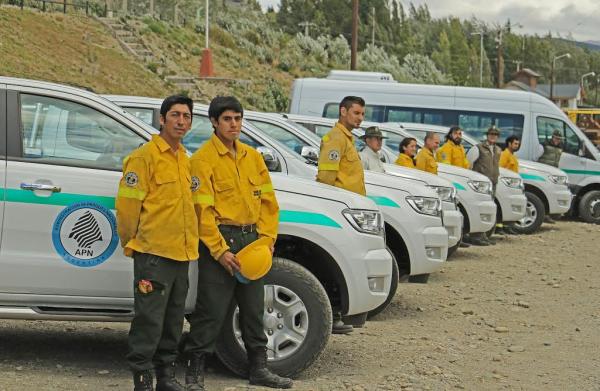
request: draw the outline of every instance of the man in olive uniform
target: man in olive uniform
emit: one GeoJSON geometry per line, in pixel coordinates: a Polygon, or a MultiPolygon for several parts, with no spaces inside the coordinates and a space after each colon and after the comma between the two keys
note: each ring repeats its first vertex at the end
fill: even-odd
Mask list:
{"type": "Polygon", "coordinates": [[[191,99],[181,96],[172,96],[165,99],[160,108],[161,132],[126,158],[116,201],[118,233],[126,255],[134,258],[134,292],[135,314],[129,334],[127,361],[134,374],[134,391],[153,391],[152,369],[155,368],[157,379],[156,391],[178,391],[184,389],[175,379],[175,360],[177,356],[179,339],[182,333],[185,304],[188,288],[188,262],[198,258],[198,225],[190,185],[189,159],[180,141],[191,127],[193,103],[191,99]]]}
{"type": "MultiPolygon", "coordinates": [[[[366,196],[364,177],[364,173],[359,154],[355,146],[352,130],[359,127],[364,119],[365,111],[365,102],[362,98],[354,96],[345,96],[339,104],[339,120],[330,131],[322,137],[318,165],[317,181],[323,183],[345,189],[366,196]]],[[[334,319],[332,331],[335,334],[345,334],[353,331],[353,326],[343,324],[341,313],[334,309],[334,319]]]]}
{"type": "Polygon", "coordinates": [[[462,144],[462,129],[457,126],[452,126],[446,136],[446,141],[436,152],[436,159],[438,162],[464,168],[469,168],[469,162],[466,157],[466,153],[463,145],[462,144]]]}
{"type": "Polygon", "coordinates": [[[437,175],[437,171],[438,165],[434,157],[440,142],[439,137],[436,133],[432,132],[428,132],[425,137],[424,141],[424,145],[418,153],[415,159],[416,168],[426,172],[432,173],[437,175]]]}
{"type": "Polygon", "coordinates": [[[554,130],[552,136],[551,140],[547,141],[542,145],[540,147],[541,155],[538,160],[539,163],[547,164],[558,168],[561,156],[563,152],[563,144],[562,146],[563,136],[559,130],[554,130]]]}
{"type": "Polygon", "coordinates": [[[241,269],[235,253],[262,236],[271,240],[271,253],[277,236],[279,208],[268,171],[261,155],[253,148],[239,141],[242,123],[243,108],[235,97],[217,97],[212,100],[209,107],[209,117],[214,129],[213,136],[191,157],[191,169],[193,198],[198,219],[200,238],[197,299],[195,310],[188,319],[191,326],[184,350],[187,362],[186,385],[188,391],[204,390],[204,358],[213,352],[227,314],[234,301],[239,307],[240,326],[249,364],[249,384],[277,388],[291,388],[293,383],[290,379],[280,377],[267,370],[267,338],[264,331],[263,319],[264,311],[264,278],[245,283],[239,282],[233,274],[241,269]]]}
{"type": "MultiPolygon", "coordinates": [[[[502,151],[500,147],[496,145],[500,132],[494,125],[487,130],[486,137],[486,141],[480,143],[470,149],[466,157],[472,165],[472,170],[480,173],[486,176],[492,183],[492,198],[494,198],[499,176],[499,162],[502,151]]],[[[472,235],[470,244],[483,245],[495,244],[495,241],[489,238],[484,234],[482,234],[476,237],[472,235]]],[[[496,221],[501,228],[501,222],[496,221]]]]}

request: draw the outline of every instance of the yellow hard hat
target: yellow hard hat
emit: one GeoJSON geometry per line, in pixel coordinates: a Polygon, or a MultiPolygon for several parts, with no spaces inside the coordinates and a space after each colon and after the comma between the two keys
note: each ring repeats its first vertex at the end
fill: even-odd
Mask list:
{"type": "Polygon", "coordinates": [[[250,280],[256,280],[267,274],[271,268],[272,264],[272,255],[269,247],[272,243],[272,239],[267,237],[262,237],[246,246],[237,253],[236,257],[241,266],[240,271],[242,276],[250,280]]]}

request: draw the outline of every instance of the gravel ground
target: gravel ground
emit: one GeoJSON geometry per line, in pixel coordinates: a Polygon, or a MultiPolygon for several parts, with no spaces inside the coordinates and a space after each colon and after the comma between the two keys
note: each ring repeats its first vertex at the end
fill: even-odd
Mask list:
{"type": "MultiPolygon", "coordinates": [[[[387,311],[350,335],[332,337],[320,360],[296,380],[295,390],[446,390],[456,389],[479,390],[600,390],[600,273],[597,241],[600,237],[600,227],[574,222],[561,221],[554,225],[545,225],[540,233],[529,236],[511,236],[501,239],[494,247],[460,249],[440,273],[431,276],[428,284],[401,284],[397,294],[387,311]]],[[[0,320],[0,390],[131,390],[132,383],[124,361],[128,324],[118,324],[0,320]]],[[[235,390],[256,389],[215,363],[209,370],[207,385],[210,390],[235,390]]]]}

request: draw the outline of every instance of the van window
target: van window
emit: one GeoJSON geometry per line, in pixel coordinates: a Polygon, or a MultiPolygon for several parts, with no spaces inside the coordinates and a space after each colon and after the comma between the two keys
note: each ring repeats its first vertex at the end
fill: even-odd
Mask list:
{"type": "Polygon", "coordinates": [[[38,163],[59,164],[103,169],[120,170],[122,166],[122,160],[146,140],[112,118],[92,108],[76,103],[60,99],[25,94],[21,94],[21,113],[22,157],[26,160],[38,163]]]}
{"type": "Polygon", "coordinates": [[[579,155],[580,144],[580,140],[577,134],[562,120],[558,119],[538,116],[536,122],[539,142],[543,145],[552,138],[552,134],[555,130],[559,130],[562,134],[564,139],[563,144],[563,151],[575,155],[579,155]]]}
{"type": "Polygon", "coordinates": [[[504,139],[510,135],[522,136],[524,119],[523,115],[477,112],[459,112],[458,119],[458,125],[468,134],[477,140],[484,140],[486,137],[487,129],[495,125],[500,131],[500,140],[504,139]]]}
{"type": "MultiPolygon", "coordinates": [[[[385,110],[385,106],[381,106],[369,105],[367,104],[365,108],[365,116],[364,120],[374,122],[383,122],[385,110]]],[[[336,119],[339,118],[339,103],[327,103],[324,108],[323,117],[336,119]]]]}

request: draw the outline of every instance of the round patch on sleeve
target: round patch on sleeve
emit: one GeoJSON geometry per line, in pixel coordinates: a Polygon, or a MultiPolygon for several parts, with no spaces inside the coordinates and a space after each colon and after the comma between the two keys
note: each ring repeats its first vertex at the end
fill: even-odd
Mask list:
{"type": "Polygon", "coordinates": [[[329,160],[336,161],[337,161],[341,158],[340,157],[339,151],[335,150],[331,150],[333,151],[330,151],[328,156],[329,160]]]}
{"type": "Polygon", "coordinates": [[[194,192],[198,190],[200,186],[200,181],[198,177],[196,176],[192,176],[191,179],[191,188],[192,192],[194,192]]]}
{"type": "Polygon", "coordinates": [[[132,172],[127,172],[124,178],[126,185],[132,187],[136,186],[138,183],[138,177],[136,173],[132,172]]]}

